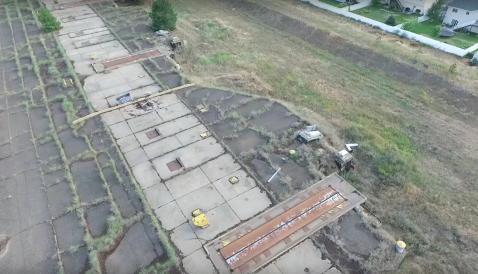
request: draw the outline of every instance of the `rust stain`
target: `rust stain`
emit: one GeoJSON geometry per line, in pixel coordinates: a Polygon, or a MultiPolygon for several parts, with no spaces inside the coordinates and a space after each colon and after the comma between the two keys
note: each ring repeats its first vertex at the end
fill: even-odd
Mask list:
{"type": "Polygon", "coordinates": [[[113,60],[104,62],[103,64],[105,68],[108,68],[117,66],[123,64],[130,63],[134,61],[145,59],[161,55],[161,53],[157,50],[152,50],[154,51],[150,51],[133,55],[127,56],[113,60]]]}
{"type": "Polygon", "coordinates": [[[228,264],[231,269],[235,270],[254,258],[274,245],[287,238],[287,237],[316,219],[343,202],[344,200],[335,189],[331,187],[327,187],[303,202],[278,216],[225,247],[219,251],[228,264]]]}

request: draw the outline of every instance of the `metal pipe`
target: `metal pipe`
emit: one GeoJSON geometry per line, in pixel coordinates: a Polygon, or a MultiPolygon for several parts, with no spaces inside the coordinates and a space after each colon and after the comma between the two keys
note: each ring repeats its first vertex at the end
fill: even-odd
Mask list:
{"type": "Polygon", "coordinates": [[[277,174],[281,169],[282,168],[278,168],[277,170],[270,178],[267,182],[267,183],[271,183],[270,182],[277,174]]]}

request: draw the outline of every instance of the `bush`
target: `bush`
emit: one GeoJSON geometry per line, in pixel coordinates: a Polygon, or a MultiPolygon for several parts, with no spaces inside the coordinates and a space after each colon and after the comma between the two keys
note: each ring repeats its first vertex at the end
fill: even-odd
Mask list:
{"type": "Polygon", "coordinates": [[[418,21],[416,20],[409,20],[402,24],[402,29],[408,31],[412,31],[412,33],[415,29],[418,23],[418,21]]]}
{"type": "Polygon", "coordinates": [[[427,16],[431,19],[430,22],[433,22],[433,20],[440,20],[443,15],[443,7],[446,3],[446,1],[444,0],[437,0],[437,1],[433,3],[427,11],[427,16]]]}
{"type": "Polygon", "coordinates": [[[151,11],[149,15],[152,20],[152,26],[153,31],[164,30],[172,30],[176,29],[177,13],[175,13],[170,3],[166,0],[157,0],[153,2],[151,11]]]}
{"type": "Polygon", "coordinates": [[[344,8],[348,6],[348,4],[344,3],[340,3],[338,6],[338,8],[344,8]]]}
{"type": "Polygon", "coordinates": [[[438,25],[432,28],[432,36],[435,37],[439,37],[441,33],[442,29],[443,28],[439,25],[438,25]]]}
{"type": "Polygon", "coordinates": [[[386,19],[385,24],[392,26],[395,26],[396,24],[396,18],[392,15],[390,16],[389,16],[387,20],[386,19]]]}
{"type": "Polygon", "coordinates": [[[54,31],[59,30],[62,28],[61,24],[46,8],[42,8],[41,10],[40,21],[42,27],[45,32],[50,32],[54,31]]]}
{"type": "Polygon", "coordinates": [[[206,21],[201,23],[198,27],[202,33],[206,38],[223,40],[229,36],[228,30],[220,26],[215,22],[211,21],[206,21]]]}
{"type": "Polygon", "coordinates": [[[378,7],[381,6],[381,0],[372,0],[372,6],[378,7]]]}

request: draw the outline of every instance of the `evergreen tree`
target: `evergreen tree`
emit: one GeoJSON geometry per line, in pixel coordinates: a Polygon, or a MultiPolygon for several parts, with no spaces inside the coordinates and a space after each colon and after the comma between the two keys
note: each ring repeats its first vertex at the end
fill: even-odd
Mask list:
{"type": "Polygon", "coordinates": [[[152,26],[153,31],[164,30],[174,30],[176,27],[177,15],[174,11],[170,3],[166,0],[157,0],[153,2],[151,11],[149,15],[152,20],[152,26]]]}
{"type": "Polygon", "coordinates": [[[429,17],[431,22],[436,19],[436,20],[440,20],[442,15],[443,9],[444,4],[445,6],[445,0],[437,0],[437,1],[433,3],[427,11],[426,15],[429,17]]]}
{"type": "Polygon", "coordinates": [[[389,16],[387,20],[386,19],[385,24],[392,26],[395,26],[396,24],[396,18],[392,15],[390,16],[389,16]]]}

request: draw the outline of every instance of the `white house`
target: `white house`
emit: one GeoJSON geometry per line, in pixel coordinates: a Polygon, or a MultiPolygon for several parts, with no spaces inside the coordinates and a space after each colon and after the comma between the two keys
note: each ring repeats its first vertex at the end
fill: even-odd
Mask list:
{"type": "Polygon", "coordinates": [[[395,0],[398,2],[398,6],[401,6],[403,12],[411,12],[415,13],[424,14],[436,0],[395,0]]]}
{"type": "Polygon", "coordinates": [[[478,0],[454,0],[448,5],[446,13],[443,22],[450,26],[454,29],[464,28],[464,27],[468,28],[472,32],[478,33],[478,26],[477,22],[478,18],[478,0]]]}

